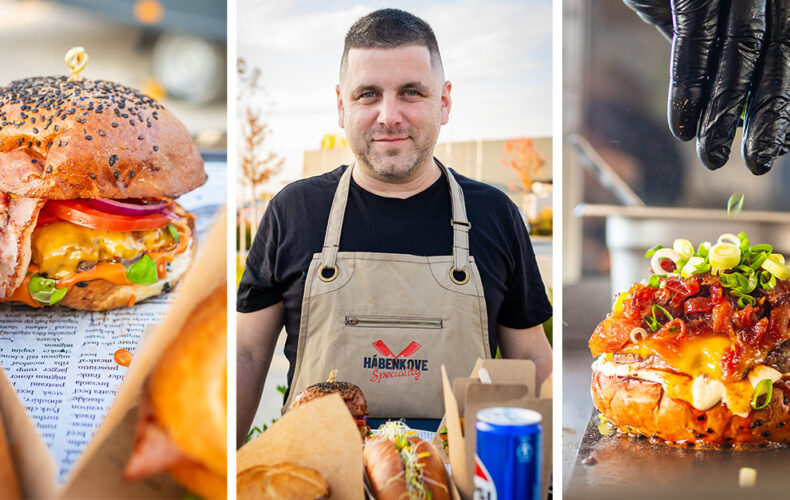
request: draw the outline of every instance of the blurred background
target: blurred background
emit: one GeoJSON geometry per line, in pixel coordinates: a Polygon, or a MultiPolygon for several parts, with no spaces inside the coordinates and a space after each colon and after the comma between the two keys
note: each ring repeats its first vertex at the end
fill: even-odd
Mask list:
{"type": "Polygon", "coordinates": [[[83,46],[90,60],[82,74],[85,78],[111,80],[140,90],[159,100],[185,124],[197,141],[202,151],[225,154],[227,148],[226,85],[226,1],[218,0],[0,0],[0,17],[2,21],[0,39],[0,87],[16,79],[36,76],[69,74],[64,58],[66,51],[73,46],[83,46]]]}
{"type": "Polygon", "coordinates": [[[649,264],[643,253],[655,244],[671,245],[675,238],[688,238],[696,245],[705,240],[714,241],[720,233],[745,231],[754,243],[772,243],[779,250],[790,251],[790,213],[790,199],[786,194],[790,181],[790,157],[781,157],[767,175],[753,176],[741,158],[741,128],[735,138],[729,162],[718,171],[709,171],[697,158],[695,140],[684,144],[673,137],[667,125],[666,107],[669,79],[670,43],[619,0],[598,1],[563,0],[563,10],[563,366],[563,454],[565,487],[572,478],[573,460],[593,408],[589,392],[591,356],[586,344],[595,327],[611,309],[613,296],[649,274],[649,264]],[[729,221],[726,212],[728,197],[737,191],[745,194],[743,212],[729,221]]]}
{"type": "MultiPolygon", "coordinates": [[[[426,20],[433,28],[438,40],[447,79],[453,83],[450,122],[442,128],[435,154],[440,160],[464,175],[493,185],[508,194],[530,222],[533,243],[546,286],[551,287],[552,181],[552,2],[548,0],[483,1],[405,0],[394,5],[426,20]]],[[[267,2],[238,0],[238,108],[239,166],[237,210],[237,271],[240,279],[248,247],[269,199],[289,182],[335,169],[353,159],[337,119],[335,90],[346,31],[357,19],[378,8],[393,7],[391,2],[372,0],[356,3],[339,0],[267,2]]],[[[254,424],[260,428],[278,416],[283,397],[276,390],[286,382],[287,362],[282,353],[285,338],[281,335],[254,424]]]]}

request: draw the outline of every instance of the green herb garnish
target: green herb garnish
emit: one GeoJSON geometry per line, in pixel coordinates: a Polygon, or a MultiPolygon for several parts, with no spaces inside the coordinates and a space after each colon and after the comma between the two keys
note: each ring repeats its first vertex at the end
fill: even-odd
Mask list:
{"type": "Polygon", "coordinates": [[[180,237],[178,232],[174,225],[172,223],[168,223],[167,228],[169,232],[177,244],[181,243],[180,242],[180,237]]]}
{"type": "Polygon", "coordinates": [[[43,304],[52,305],[63,299],[68,291],[68,288],[56,288],[56,280],[44,277],[39,274],[35,274],[29,281],[28,288],[31,296],[38,302],[43,304]]]}
{"type": "Polygon", "coordinates": [[[736,192],[731,195],[728,200],[727,205],[727,211],[728,217],[733,215],[737,215],[742,209],[744,202],[744,194],[740,192],[736,192]]]}
{"type": "Polygon", "coordinates": [[[772,396],[773,382],[769,379],[764,379],[756,386],[751,403],[752,408],[757,410],[765,408],[769,405],[772,396]],[[758,405],[758,402],[761,397],[764,397],[763,403],[758,405]]]}
{"type": "Polygon", "coordinates": [[[150,285],[156,282],[158,278],[156,266],[155,262],[149,255],[145,254],[144,256],[126,270],[126,277],[133,283],[144,285],[150,285]]]}

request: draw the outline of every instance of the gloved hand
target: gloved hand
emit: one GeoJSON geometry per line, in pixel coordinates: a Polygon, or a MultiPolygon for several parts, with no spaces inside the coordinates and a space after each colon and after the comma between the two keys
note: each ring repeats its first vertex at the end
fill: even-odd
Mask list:
{"type": "Polygon", "coordinates": [[[787,49],[790,38],[790,2],[785,0],[660,0],[622,0],[646,21],[657,26],[664,35],[672,38],[672,56],[668,111],[669,126],[675,136],[686,141],[696,136],[698,156],[709,169],[717,169],[726,163],[741,114],[746,105],[743,155],[747,165],[754,174],[763,174],[770,169],[775,158],[789,150],[790,139],[786,134],[790,113],[790,54],[787,49]]]}

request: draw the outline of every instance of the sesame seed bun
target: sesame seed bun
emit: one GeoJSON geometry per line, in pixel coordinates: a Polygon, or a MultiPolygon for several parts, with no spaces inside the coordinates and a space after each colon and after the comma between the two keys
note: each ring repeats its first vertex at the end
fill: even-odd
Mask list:
{"type": "Polygon", "coordinates": [[[202,159],[196,146],[185,126],[158,102],[128,87],[108,81],[83,79],[75,82],[61,77],[35,77],[15,81],[0,89],[0,166],[4,172],[0,179],[0,190],[19,196],[45,199],[175,197],[201,186],[206,180],[202,159]]]}

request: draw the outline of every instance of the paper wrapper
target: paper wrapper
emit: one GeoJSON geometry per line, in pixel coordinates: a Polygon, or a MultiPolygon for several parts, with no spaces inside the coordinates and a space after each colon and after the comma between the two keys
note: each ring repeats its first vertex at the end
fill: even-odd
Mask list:
{"type": "Polygon", "coordinates": [[[121,483],[120,476],[134,438],[134,419],[130,412],[137,404],[144,382],[167,346],[179,332],[183,323],[195,305],[227,279],[227,214],[223,208],[210,231],[194,265],[180,286],[171,308],[163,322],[155,327],[141,342],[113,404],[63,484],[59,486],[54,479],[55,464],[45,444],[15,393],[5,374],[0,370],[0,412],[5,420],[25,498],[182,498],[183,490],[166,477],[134,483],[121,483]]]}
{"type": "Polygon", "coordinates": [[[332,498],[354,500],[364,500],[363,477],[362,440],[358,429],[340,395],[333,394],[313,400],[288,412],[261,435],[240,448],[237,453],[237,474],[258,465],[272,465],[285,462],[318,470],[329,484],[332,498]]]}
{"type": "MultiPolygon", "coordinates": [[[[551,377],[541,386],[540,397],[536,397],[535,365],[532,361],[524,360],[487,359],[478,361],[470,378],[457,378],[451,385],[443,365],[442,369],[445,416],[439,428],[446,426],[448,430],[448,456],[454,481],[463,499],[470,500],[474,497],[474,459],[476,447],[476,432],[475,425],[478,411],[490,407],[507,406],[531,409],[539,412],[542,418],[543,453],[542,460],[542,498],[547,498],[548,486],[551,476],[552,454],[552,418],[551,377]],[[483,384],[480,380],[478,371],[485,367],[491,379],[492,384],[483,384]],[[460,416],[465,416],[462,433],[460,416]]],[[[436,447],[441,449],[441,442],[437,435],[436,447]]]]}

